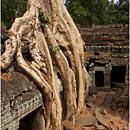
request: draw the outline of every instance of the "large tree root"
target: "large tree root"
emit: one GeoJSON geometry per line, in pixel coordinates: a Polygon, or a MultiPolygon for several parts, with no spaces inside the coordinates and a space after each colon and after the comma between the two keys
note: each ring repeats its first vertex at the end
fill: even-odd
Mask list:
{"type": "Polygon", "coordinates": [[[21,67],[37,84],[40,90],[44,94],[45,102],[45,110],[46,126],[46,130],[52,129],[55,130],[62,130],[61,120],[62,122],[62,107],[60,97],[60,91],[63,84],[64,101],[65,99],[66,120],[70,120],[73,115],[79,114],[83,108],[84,102],[85,85],[87,82],[86,93],[88,93],[89,81],[89,76],[87,72],[84,67],[84,53],[83,44],[84,44],[78,31],[67,11],[62,0],[51,0],[49,1],[45,0],[44,2],[41,0],[28,0],[28,7],[26,13],[21,18],[17,18],[9,31],[10,35],[10,39],[5,42],[5,48],[6,48],[5,52],[1,57],[1,67],[4,71],[10,64],[16,52],[16,59],[19,67],[21,67]],[[29,52],[33,60],[29,62],[23,59],[21,48],[22,50],[22,41],[24,40],[28,41],[29,47],[29,52]],[[44,28],[41,28],[39,17],[39,9],[46,9],[45,15],[46,17],[51,12],[50,23],[45,23],[44,28]],[[45,79],[43,75],[47,76],[49,80],[45,79]],[[44,34],[48,36],[45,40],[44,34]],[[55,49],[60,46],[59,50],[55,49]],[[59,77],[55,74],[58,73],[59,77]],[[52,117],[52,119],[49,118],[52,117]]]}
{"type": "Polygon", "coordinates": [[[5,43],[5,51],[3,55],[1,57],[1,69],[5,70],[8,66],[9,68],[9,66],[13,59],[14,53],[15,55],[17,45],[17,41],[15,37],[13,36],[11,36],[10,39],[6,40],[5,43]]]}

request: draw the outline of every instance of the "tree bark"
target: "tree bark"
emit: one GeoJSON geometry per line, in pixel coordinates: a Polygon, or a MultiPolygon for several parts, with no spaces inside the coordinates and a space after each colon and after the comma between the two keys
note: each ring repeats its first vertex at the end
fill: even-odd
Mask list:
{"type": "Polygon", "coordinates": [[[83,108],[84,102],[85,85],[87,82],[87,89],[89,85],[89,76],[84,66],[84,51],[83,47],[84,43],[78,31],[67,10],[62,0],[28,0],[27,10],[24,15],[20,18],[16,18],[14,23],[9,31],[11,37],[5,43],[5,47],[6,49],[4,53],[1,57],[1,67],[3,70],[8,68],[15,54],[16,54],[16,59],[18,64],[37,84],[39,88],[43,94],[45,99],[45,108],[46,130],[52,129],[55,130],[62,130],[62,107],[60,97],[60,90],[63,85],[64,101],[65,99],[66,120],[70,120],[70,117],[73,115],[79,114],[83,108]],[[27,62],[23,57],[22,50],[21,50],[23,45],[22,41],[26,41],[24,40],[28,41],[29,47],[29,53],[33,59],[31,62],[27,62]],[[44,10],[42,15],[40,14],[40,10],[44,10]],[[40,18],[44,18],[44,21],[40,20],[40,18]],[[48,16],[50,12],[51,16],[49,18],[48,16]],[[60,78],[55,74],[59,74],[60,78]],[[42,25],[43,22],[44,28],[42,25]]]}

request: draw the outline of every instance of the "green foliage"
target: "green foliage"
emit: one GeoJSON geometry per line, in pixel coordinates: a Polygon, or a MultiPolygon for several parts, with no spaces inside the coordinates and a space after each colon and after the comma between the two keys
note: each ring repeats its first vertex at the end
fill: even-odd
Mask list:
{"type": "MultiPolygon", "coordinates": [[[[82,25],[86,25],[88,26],[93,24],[97,25],[101,25],[117,23],[128,24],[129,22],[129,0],[117,0],[119,1],[115,4],[115,8],[113,12],[112,7],[112,6],[110,2],[107,0],[66,0],[65,4],[72,18],[76,24],[80,26],[82,25]]],[[[27,3],[28,0],[1,0],[1,23],[5,25],[9,29],[14,21],[16,17],[21,17],[24,13],[26,11],[27,3]]],[[[44,25],[45,24],[49,22],[49,20],[50,14],[46,14],[45,10],[40,9],[40,20],[42,28],[44,25]]]]}
{"type": "Polygon", "coordinates": [[[124,24],[128,24],[129,22],[129,0],[120,0],[116,3],[118,4],[115,4],[115,9],[113,10],[111,5],[110,4],[109,11],[109,20],[110,18],[109,23],[124,24]]]}
{"type": "Polygon", "coordinates": [[[50,14],[49,12],[47,16],[46,17],[46,13],[45,10],[40,9],[39,11],[40,13],[39,19],[42,27],[44,27],[44,23],[45,24],[49,23],[49,19],[51,15],[50,14]]]}
{"type": "Polygon", "coordinates": [[[108,0],[80,0],[69,1],[67,0],[67,4],[66,5],[69,12],[72,18],[76,24],[80,25],[84,25],[101,24],[107,24],[108,18],[108,12],[107,8],[109,4],[108,0]]]}
{"type": "Polygon", "coordinates": [[[99,25],[103,25],[111,23],[110,22],[109,10],[110,2],[107,0],[98,0],[97,4],[96,5],[96,9],[97,15],[96,16],[98,20],[97,24],[99,25]]]}
{"type": "Polygon", "coordinates": [[[8,72],[11,72],[9,73],[14,72],[14,66],[10,66],[8,69],[8,72]]]}
{"type": "Polygon", "coordinates": [[[44,34],[45,39],[46,38],[49,38],[49,36],[44,34]]]}
{"type": "Polygon", "coordinates": [[[114,13],[116,18],[114,19],[115,21],[115,23],[119,23],[128,24],[129,22],[129,0],[124,0],[124,3],[123,1],[115,6],[115,8],[114,13]]]}
{"type": "Polygon", "coordinates": [[[23,15],[26,10],[27,2],[27,0],[2,0],[1,3],[1,20],[2,24],[3,24],[9,29],[14,21],[16,19],[14,18],[21,17],[23,15]]]}
{"type": "Polygon", "coordinates": [[[66,0],[65,4],[72,18],[77,25],[82,26],[80,25],[85,25],[89,26],[94,24],[97,25],[103,25],[110,24],[121,23],[125,24],[128,23],[129,15],[128,11],[129,9],[129,0],[120,0],[115,4],[115,8],[113,11],[111,3],[109,0],[75,0],[66,0]]]}
{"type": "Polygon", "coordinates": [[[85,24],[87,20],[87,16],[89,16],[90,15],[87,9],[86,7],[85,9],[84,5],[83,7],[81,1],[79,0],[73,0],[75,1],[70,1],[67,7],[68,10],[72,18],[76,24],[80,25],[84,25],[85,24]]]}
{"type": "Polygon", "coordinates": [[[53,51],[59,51],[60,49],[59,45],[55,46],[55,48],[52,44],[50,47],[50,49],[53,51]]]}

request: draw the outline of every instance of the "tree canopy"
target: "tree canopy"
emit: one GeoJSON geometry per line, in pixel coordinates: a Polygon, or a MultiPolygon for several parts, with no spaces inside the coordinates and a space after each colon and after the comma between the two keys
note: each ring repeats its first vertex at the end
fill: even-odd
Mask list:
{"type": "Polygon", "coordinates": [[[115,5],[115,11],[114,9],[115,15],[115,20],[114,18],[115,21],[113,22],[118,23],[128,24],[129,22],[129,0],[119,0],[118,4],[115,5]]]}
{"type": "Polygon", "coordinates": [[[1,11],[2,9],[1,13],[2,12],[1,16],[1,20],[2,24],[6,25],[8,29],[9,29],[14,21],[15,18],[22,16],[25,11],[26,11],[27,4],[27,0],[2,0],[1,3],[1,11]]]}
{"type": "MultiPolygon", "coordinates": [[[[65,0],[64,2],[72,18],[76,24],[80,26],[83,25],[93,25],[91,24],[100,25],[113,24],[117,23],[128,24],[129,22],[129,0],[117,0],[119,1],[115,4],[115,8],[113,11],[111,2],[107,0],[72,0],[65,0]]],[[[9,0],[11,1],[6,0],[2,0],[1,4],[2,6],[2,15],[1,19],[2,23],[3,24],[7,26],[7,28],[10,28],[15,18],[22,16],[22,15],[25,11],[26,10],[27,0],[9,0]]]]}
{"type": "Polygon", "coordinates": [[[72,0],[66,0],[65,4],[71,16],[76,24],[81,25],[90,25],[94,24],[99,25],[111,24],[120,23],[124,24],[128,23],[129,19],[129,1],[127,0],[119,0],[115,5],[114,11],[112,8],[112,5],[110,1],[106,0],[76,0],[70,1],[72,0]]]}

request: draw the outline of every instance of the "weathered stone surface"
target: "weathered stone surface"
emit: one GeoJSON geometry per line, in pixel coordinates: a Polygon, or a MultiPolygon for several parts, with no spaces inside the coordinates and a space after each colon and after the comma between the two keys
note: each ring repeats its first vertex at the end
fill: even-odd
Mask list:
{"type": "Polygon", "coordinates": [[[77,116],[76,119],[76,125],[83,126],[81,127],[86,126],[96,125],[97,123],[97,119],[93,116],[83,115],[79,115],[81,116],[77,116]]]}
{"type": "Polygon", "coordinates": [[[107,113],[106,109],[105,108],[101,108],[100,110],[99,108],[99,112],[104,115],[108,114],[107,113]]]}
{"type": "Polygon", "coordinates": [[[94,128],[97,130],[105,130],[106,128],[102,125],[98,125],[94,128]]]}
{"type": "MultiPolygon", "coordinates": [[[[112,66],[127,66],[125,65],[129,64],[129,37],[128,39],[129,30],[127,26],[121,27],[124,25],[121,25],[121,26],[117,24],[118,25],[97,26],[99,27],[95,26],[94,28],[81,28],[80,31],[82,37],[85,43],[85,54],[84,52],[85,60],[85,64],[89,64],[88,71],[89,69],[90,79],[90,87],[92,86],[96,86],[95,72],[98,71],[103,71],[104,75],[104,89],[105,87],[110,89],[111,85],[110,76],[112,70],[112,66]],[[109,73],[106,74],[106,73],[109,69],[109,73]],[[91,70],[94,73],[92,74],[91,75],[91,70]]],[[[118,84],[117,88],[118,87],[123,87],[123,84],[118,84]]]]}
{"type": "Polygon", "coordinates": [[[110,121],[109,124],[111,129],[114,130],[119,130],[119,127],[115,125],[116,124],[112,121],[110,121]]]}
{"type": "Polygon", "coordinates": [[[94,103],[92,102],[87,102],[86,105],[86,107],[91,108],[95,108],[96,107],[94,103]]]}
{"type": "Polygon", "coordinates": [[[112,103],[114,95],[112,94],[106,94],[106,96],[105,96],[103,104],[108,104],[112,103]]]}
{"type": "Polygon", "coordinates": [[[90,87],[89,88],[89,94],[91,95],[97,93],[97,88],[92,86],[90,87]]]}
{"type": "Polygon", "coordinates": [[[113,84],[115,88],[122,88],[123,89],[125,85],[125,83],[112,82],[112,84],[113,84]]]}
{"type": "Polygon", "coordinates": [[[90,97],[90,96],[86,98],[86,102],[94,102],[95,100],[95,98],[94,97],[90,97]]]}
{"type": "Polygon", "coordinates": [[[64,129],[65,128],[67,130],[76,130],[76,127],[74,125],[71,121],[66,121],[62,123],[64,129]]]}
{"type": "Polygon", "coordinates": [[[1,124],[2,130],[8,129],[9,127],[13,130],[17,128],[19,125],[18,121],[39,107],[43,105],[43,99],[42,95],[36,88],[31,85],[31,83],[28,78],[24,75],[18,72],[13,72],[11,73],[2,73],[1,76],[1,96],[2,94],[1,103],[1,124]]]}
{"type": "Polygon", "coordinates": [[[108,41],[107,45],[121,45],[125,44],[127,43],[123,41],[127,41],[127,37],[129,37],[125,34],[128,34],[128,29],[129,31],[128,27],[121,28],[123,27],[119,26],[118,27],[114,25],[115,26],[108,25],[108,26],[104,28],[104,26],[96,27],[92,29],[86,28],[82,28],[79,30],[82,36],[84,41],[85,41],[86,45],[105,45],[106,41],[108,41]],[[118,44],[117,43],[118,40],[118,44]]]}
{"type": "Polygon", "coordinates": [[[99,111],[97,108],[95,111],[95,115],[98,121],[102,124],[109,129],[110,129],[110,128],[109,124],[103,116],[99,111]]]}
{"type": "Polygon", "coordinates": [[[123,91],[123,89],[119,88],[116,93],[113,97],[114,100],[116,100],[122,95],[123,91]]]}
{"type": "Polygon", "coordinates": [[[82,127],[81,130],[92,130],[92,127],[82,127]]]}

